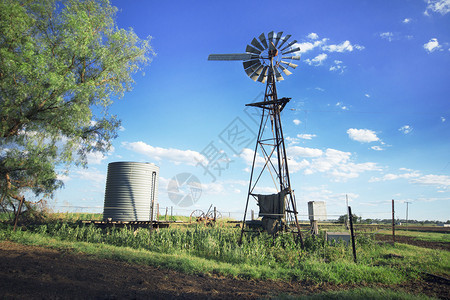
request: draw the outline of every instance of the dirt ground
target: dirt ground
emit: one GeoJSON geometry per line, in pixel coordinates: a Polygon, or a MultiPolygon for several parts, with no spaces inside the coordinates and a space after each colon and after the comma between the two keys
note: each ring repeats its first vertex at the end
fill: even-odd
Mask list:
{"type": "MultiPolygon", "coordinates": [[[[440,242],[435,242],[419,240],[412,237],[397,235],[395,236],[396,242],[401,243],[408,244],[421,247],[435,249],[450,251],[450,243],[440,242]]],[[[379,234],[375,235],[375,236],[377,240],[387,242],[392,242],[393,240],[392,235],[379,234]]]]}
{"type": "MultiPolygon", "coordinates": [[[[39,247],[23,245],[2,240],[0,244],[0,298],[5,299],[183,299],[230,299],[235,298],[244,299],[267,298],[283,294],[302,295],[332,290],[355,288],[356,285],[315,284],[308,282],[282,282],[234,279],[222,277],[214,277],[198,275],[188,275],[174,271],[147,266],[142,266],[110,260],[100,259],[84,254],[77,254],[39,247]]],[[[436,277],[430,276],[423,281],[413,282],[395,286],[377,286],[407,291],[411,293],[420,293],[445,299],[450,299],[450,281],[436,277]]]]}

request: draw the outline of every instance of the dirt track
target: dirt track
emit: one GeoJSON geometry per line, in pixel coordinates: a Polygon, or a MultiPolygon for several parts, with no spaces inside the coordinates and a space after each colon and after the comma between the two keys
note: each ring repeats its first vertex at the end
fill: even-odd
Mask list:
{"type": "MultiPolygon", "coordinates": [[[[397,235],[396,234],[395,239],[397,243],[403,243],[426,248],[443,250],[450,251],[450,243],[440,242],[434,242],[421,240],[406,236],[397,235]]],[[[392,236],[390,235],[380,234],[375,235],[375,236],[377,240],[387,242],[392,242],[393,240],[392,236]]]]}
{"type": "MultiPolygon", "coordinates": [[[[94,258],[88,255],[63,252],[56,250],[24,245],[3,241],[0,245],[0,298],[29,299],[168,299],[207,299],[216,298],[225,299],[236,298],[243,299],[266,298],[282,294],[300,295],[318,293],[322,291],[352,288],[357,286],[339,286],[331,284],[317,285],[305,282],[286,283],[269,281],[239,280],[221,277],[197,276],[188,275],[168,270],[94,258]]],[[[388,287],[395,289],[401,289],[411,292],[437,296],[443,299],[449,299],[450,291],[449,282],[430,277],[429,280],[388,287]]]]}

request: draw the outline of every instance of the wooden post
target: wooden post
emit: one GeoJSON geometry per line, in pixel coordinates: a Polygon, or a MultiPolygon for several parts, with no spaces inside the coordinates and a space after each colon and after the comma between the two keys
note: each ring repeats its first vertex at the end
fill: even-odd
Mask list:
{"type": "Polygon", "coordinates": [[[171,206],[171,221],[173,221],[173,206],[171,206]]]}
{"type": "Polygon", "coordinates": [[[392,199],[392,232],[393,242],[395,245],[395,216],[394,203],[394,199],[392,199]]]}
{"type": "Polygon", "coordinates": [[[251,210],[251,219],[253,222],[254,218],[254,210],[251,210]]]}
{"type": "Polygon", "coordinates": [[[166,207],[165,214],[165,219],[164,217],[165,221],[167,221],[168,209],[168,207],[166,207]]]}
{"type": "Polygon", "coordinates": [[[214,209],[214,220],[213,218],[214,222],[216,222],[216,213],[217,211],[215,206],[214,209]]]}
{"type": "Polygon", "coordinates": [[[18,219],[19,215],[20,215],[23,203],[25,201],[25,197],[23,195],[22,197],[19,204],[18,210],[15,216],[14,225],[13,231],[15,232],[16,230],[18,219]]]}
{"type": "Polygon", "coordinates": [[[159,220],[160,214],[159,208],[159,204],[158,202],[156,206],[157,208],[157,222],[159,220]]]}
{"type": "MultiPolygon", "coordinates": [[[[349,230],[349,218],[348,211],[347,209],[347,214],[344,222],[345,224],[346,229],[349,230]]],[[[348,205],[348,196],[346,193],[346,207],[350,207],[348,205]]]]}
{"type": "Polygon", "coordinates": [[[355,264],[357,262],[356,251],[355,239],[353,225],[353,220],[352,215],[351,208],[352,207],[348,206],[348,211],[350,218],[349,217],[350,229],[351,233],[352,245],[354,260],[355,264]]]}

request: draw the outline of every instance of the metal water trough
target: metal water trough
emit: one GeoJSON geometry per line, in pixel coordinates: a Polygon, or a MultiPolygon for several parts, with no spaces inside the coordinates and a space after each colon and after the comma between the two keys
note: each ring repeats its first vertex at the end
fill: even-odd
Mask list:
{"type": "Polygon", "coordinates": [[[346,232],[326,232],[326,241],[330,242],[333,241],[337,242],[341,241],[348,245],[351,240],[351,236],[350,233],[346,232]]]}

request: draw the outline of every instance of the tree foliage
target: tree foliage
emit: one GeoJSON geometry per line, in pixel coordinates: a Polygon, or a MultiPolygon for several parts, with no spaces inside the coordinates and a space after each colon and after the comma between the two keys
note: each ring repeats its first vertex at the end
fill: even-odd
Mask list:
{"type": "MultiPolygon", "coordinates": [[[[338,218],[337,223],[345,223],[348,218],[348,217],[347,213],[346,215],[342,215],[338,218]]],[[[354,223],[361,222],[361,217],[356,216],[358,215],[352,214],[352,222],[354,223]]]]}
{"type": "Polygon", "coordinates": [[[113,97],[118,98],[131,89],[133,82],[132,75],[149,63],[153,53],[149,44],[150,37],[145,40],[139,39],[132,29],[119,29],[115,23],[116,8],[110,5],[109,0],[0,0],[0,206],[12,205],[26,193],[31,192],[35,195],[50,196],[62,183],[58,178],[57,168],[65,170],[72,164],[86,166],[86,154],[95,151],[108,152],[112,138],[116,137],[120,122],[116,116],[108,112],[113,97]]]}

